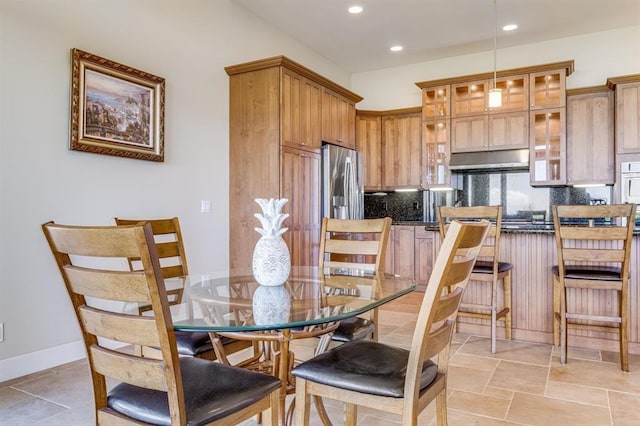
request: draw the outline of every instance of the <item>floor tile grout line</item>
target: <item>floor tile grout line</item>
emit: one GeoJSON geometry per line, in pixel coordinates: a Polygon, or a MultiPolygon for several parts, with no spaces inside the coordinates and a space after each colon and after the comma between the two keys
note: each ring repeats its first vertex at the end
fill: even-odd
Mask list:
{"type": "Polygon", "coordinates": [[[16,388],[12,386],[7,387],[15,391],[23,393],[30,396],[47,402],[58,406],[67,409],[72,409],[72,407],[68,406],[41,396],[27,391],[25,390],[16,388]]]}

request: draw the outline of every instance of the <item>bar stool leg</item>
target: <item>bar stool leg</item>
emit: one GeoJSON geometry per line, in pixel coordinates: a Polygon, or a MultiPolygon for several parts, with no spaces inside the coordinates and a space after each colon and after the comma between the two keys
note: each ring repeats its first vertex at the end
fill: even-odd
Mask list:
{"type": "Polygon", "coordinates": [[[505,315],[505,331],[506,339],[511,340],[512,338],[512,320],[511,297],[511,271],[510,269],[503,278],[503,283],[504,301],[505,307],[507,311],[505,315]]]}
{"type": "Polygon", "coordinates": [[[623,287],[619,294],[620,306],[619,310],[621,318],[619,333],[620,345],[620,349],[621,369],[627,372],[629,371],[628,348],[628,299],[627,301],[628,294],[625,283],[623,283],[623,287]]]}
{"type": "Polygon", "coordinates": [[[553,343],[557,348],[560,344],[560,312],[561,296],[560,292],[559,283],[555,275],[554,274],[553,281],[553,343]]]}
{"type": "Polygon", "coordinates": [[[566,364],[567,359],[568,333],[567,327],[566,308],[566,302],[567,298],[566,293],[566,288],[561,282],[559,286],[560,298],[560,339],[561,351],[560,358],[561,364],[566,364]]]}
{"type": "Polygon", "coordinates": [[[491,353],[495,354],[497,349],[496,339],[497,329],[497,276],[494,276],[492,283],[492,289],[491,312],[491,353]]]}

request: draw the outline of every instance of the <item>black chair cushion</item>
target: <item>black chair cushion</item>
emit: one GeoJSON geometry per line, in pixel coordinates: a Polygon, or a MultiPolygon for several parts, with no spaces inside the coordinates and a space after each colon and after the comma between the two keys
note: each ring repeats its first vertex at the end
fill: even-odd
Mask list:
{"type": "MultiPolygon", "coordinates": [[[[489,261],[480,261],[479,259],[476,263],[471,273],[492,274],[493,272],[493,262],[489,261]]],[[[507,262],[498,262],[498,273],[506,272],[513,268],[512,264],[507,262]]]]}
{"type": "MultiPolygon", "coordinates": [[[[176,331],[175,336],[179,355],[192,356],[197,356],[205,352],[213,350],[213,346],[208,333],[204,332],[188,332],[176,331]]],[[[220,340],[223,346],[236,341],[235,339],[224,336],[219,336],[220,340]]]]}
{"type": "Polygon", "coordinates": [[[340,342],[346,342],[363,339],[375,332],[375,325],[370,321],[366,319],[358,317],[352,317],[341,321],[339,325],[332,336],[332,340],[340,342]]]}
{"type": "MultiPolygon", "coordinates": [[[[595,280],[612,281],[619,281],[622,279],[621,268],[609,266],[581,265],[570,265],[565,268],[565,279],[572,279],[595,280]]],[[[552,272],[555,276],[559,276],[559,267],[555,264],[552,268],[552,272]]]]}
{"type": "Polygon", "coordinates": [[[208,333],[202,332],[192,332],[176,331],[175,336],[179,355],[196,356],[202,353],[213,350],[213,346],[208,333]]]}
{"type": "MultiPolygon", "coordinates": [[[[391,397],[403,397],[407,364],[410,351],[367,340],[360,340],[346,343],[319,355],[293,368],[293,375],[311,381],[344,389],[375,395],[391,397]]],[[[437,375],[437,366],[430,360],[426,360],[423,366],[420,388],[424,389],[434,381],[437,375]]]]}
{"type": "MultiPolygon", "coordinates": [[[[272,376],[196,358],[184,357],[179,359],[184,390],[187,420],[187,425],[201,425],[223,418],[252,404],[270,393],[281,385],[280,380],[272,376]]],[[[171,425],[167,394],[164,392],[143,388],[125,383],[120,383],[109,392],[108,405],[111,409],[137,420],[156,425],[171,425]]]]}

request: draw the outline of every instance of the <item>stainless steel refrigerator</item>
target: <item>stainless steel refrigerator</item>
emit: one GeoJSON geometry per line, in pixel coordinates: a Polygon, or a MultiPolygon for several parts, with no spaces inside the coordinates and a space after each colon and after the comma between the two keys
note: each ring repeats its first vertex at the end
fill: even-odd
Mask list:
{"type": "Polygon", "coordinates": [[[322,213],[324,217],[344,219],[362,219],[364,214],[363,167],[362,156],[354,150],[325,143],[322,148],[322,197],[323,201],[322,208],[322,213]]]}

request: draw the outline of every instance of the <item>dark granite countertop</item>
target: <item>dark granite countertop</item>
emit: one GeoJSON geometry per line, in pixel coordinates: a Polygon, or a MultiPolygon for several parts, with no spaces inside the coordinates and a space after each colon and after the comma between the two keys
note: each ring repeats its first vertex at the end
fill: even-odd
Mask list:
{"type": "MultiPolygon", "coordinates": [[[[502,222],[502,233],[509,234],[549,234],[551,235],[555,234],[553,222],[536,223],[524,222],[502,222]]],[[[431,231],[438,232],[439,230],[437,222],[412,221],[393,221],[393,225],[418,226],[424,226],[426,231],[431,231]]],[[[640,227],[636,225],[633,235],[636,236],[640,236],[640,227]]]]}
{"type": "MultiPolygon", "coordinates": [[[[511,233],[515,234],[524,233],[547,234],[554,234],[554,228],[553,223],[528,223],[518,222],[518,223],[502,222],[502,233],[511,233]]],[[[424,226],[425,230],[437,232],[438,230],[438,222],[408,221],[394,221],[392,225],[419,226],[424,226]]]]}

